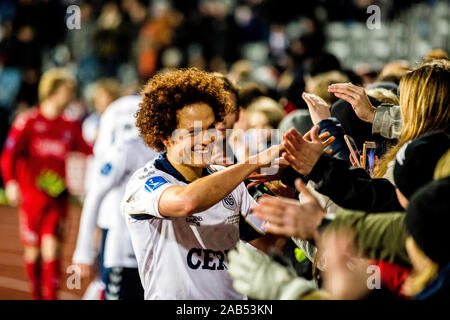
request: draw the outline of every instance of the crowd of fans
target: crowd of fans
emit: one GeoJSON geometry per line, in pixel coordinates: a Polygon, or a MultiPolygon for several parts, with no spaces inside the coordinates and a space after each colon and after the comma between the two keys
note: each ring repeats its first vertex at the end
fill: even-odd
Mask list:
{"type": "MultiPolygon", "coordinates": [[[[255,172],[245,181],[249,192],[258,203],[253,209],[255,216],[266,222],[265,230],[272,235],[270,252],[263,253],[241,243],[229,253],[228,269],[236,291],[253,299],[448,299],[450,295],[450,256],[445,247],[449,208],[450,143],[449,58],[444,49],[431,50],[419,63],[402,60],[391,61],[380,70],[362,74],[342,68],[339,59],[324,50],[325,38],[316,14],[321,1],[308,1],[303,10],[301,29],[292,35],[286,27],[287,22],[299,18],[283,1],[142,1],[138,0],[77,2],[81,10],[81,29],[64,32],[65,3],[22,1],[3,1],[0,7],[2,28],[0,85],[5,88],[0,100],[3,142],[12,120],[38,103],[42,106],[55,106],[68,117],[82,125],[83,140],[70,150],[90,154],[96,141],[101,116],[117,98],[137,92],[145,81],[159,72],[185,67],[207,70],[221,81],[229,95],[227,114],[216,126],[217,136],[213,157],[214,164],[229,166],[245,160],[270,146],[282,145],[282,152],[274,173],[255,172]],[[51,85],[40,79],[41,70],[63,66],[72,76],[58,73],[62,70],[55,68],[51,85]],[[268,44],[268,53],[257,43],[262,41],[268,44]]],[[[348,12],[361,21],[369,1],[326,1],[329,20],[345,19],[348,12]]],[[[18,185],[7,188],[4,201],[16,206],[20,201],[18,185]]],[[[6,160],[10,147],[6,141],[2,161],[2,170],[5,181],[5,166],[13,166],[6,160]]],[[[51,264],[56,253],[50,249],[42,253],[51,264]]],[[[55,290],[50,284],[46,297],[55,298],[55,290]]],[[[25,251],[29,257],[37,254],[32,251],[25,251]]]]}

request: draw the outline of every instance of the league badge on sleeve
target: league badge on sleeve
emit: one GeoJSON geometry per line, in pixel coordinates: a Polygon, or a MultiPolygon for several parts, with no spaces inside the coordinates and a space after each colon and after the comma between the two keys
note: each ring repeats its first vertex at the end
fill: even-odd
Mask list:
{"type": "Polygon", "coordinates": [[[112,168],[112,165],[110,163],[106,163],[102,168],[101,170],[101,174],[104,175],[108,175],[110,172],[112,168]]]}
{"type": "Polygon", "coordinates": [[[157,176],[148,179],[145,184],[145,189],[149,192],[151,192],[157,189],[161,186],[168,182],[161,176],[157,176]]]}

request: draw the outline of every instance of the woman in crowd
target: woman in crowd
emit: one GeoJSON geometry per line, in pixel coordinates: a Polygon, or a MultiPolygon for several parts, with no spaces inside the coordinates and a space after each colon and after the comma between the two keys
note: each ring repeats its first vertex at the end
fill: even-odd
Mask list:
{"type": "MultiPolygon", "coordinates": [[[[357,299],[369,293],[366,284],[370,275],[368,267],[372,265],[370,270],[378,270],[379,278],[372,289],[382,287],[387,289],[396,297],[412,297],[424,299],[448,295],[448,256],[438,243],[444,242],[447,214],[449,207],[448,201],[444,196],[448,190],[450,136],[438,131],[415,140],[402,148],[396,159],[395,171],[395,179],[400,189],[396,194],[408,213],[391,213],[371,215],[358,211],[340,210],[333,220],[324,219],[324,211],[315,197],[298,180],[297,187],[304,194],[306,201],[300,205],[283,199],[266,197],[260,200],[254,210],[256,216],[267,221],[266,230],[272,233],[298,237],[315,241],[319,248],[319,268],[323,271],[323,287],[334,299],[357,299]],[[430,187],[430,180],[436,179],[434,187],[430,187]],[[351,263],[354,267],[349,269],[346,263],[351,263]]],[[[240,254],[233,253],[228,268],[235,279],[239,288],[262,299],[269,299],[268,295],[277,295],[277,298],[297,298],[314,289],[314,284],[303,279],[297,279],[294,273],[256,252],[248,253],[251,257],[242,252],[246,248],[239,248],[240,254]],[[271,273],[265,283],[258,282],[255,273],[265,273],[268,269],[271,273]],[[248,264],[248,260],[258,261],[259,265],[248,264]],[[283,278],[273,274],[284,274],[283,278]]]]}
{"type": "MultiPolygon", "coordinates": [[[[316,142],[306,142],[300,134],[292,129],[284,135],[286,150],[284,157],[299,174],[308,178],[316,183],[318,192],[330,197],[335,203],[345,208],[352,209],[366,210],[372,212],[383,212],[402,210],[395,194],[395,186],[391,183],[392,177],[393,161],[398,150],[408,141],[416,138],[423,134],[437,130],[449,132],[450,122],[449,96],[448,92],[450,88],[449,77],[449,63],[446,59],[422,65],[415,70],[405,75],[400,84],[400,107],[402,111],[403,125],[399,141],[380,161],[379,165],[375,169],[375,179],[371,179],[367,172],[360,168],[351,168],[349,162],[323,155],[323,146],[316,142]],[[389,180],[381,178],[381,176],[390,177],[389,180]]],[[[350,95],[361,95],[362,89],[356,89],[349,85],[347,90],[339,89],[342,95],[347,95],[349,100],[353,101],[350,95]]]]}

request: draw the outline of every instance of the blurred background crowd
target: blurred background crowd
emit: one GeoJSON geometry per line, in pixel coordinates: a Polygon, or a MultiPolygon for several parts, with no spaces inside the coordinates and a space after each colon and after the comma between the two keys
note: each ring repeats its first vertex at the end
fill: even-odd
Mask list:
{"type": "Polygon", "coordinates": [[[268,96],[284,105],[291,101],[293,108],[307,108],[299,93],[305,89],[305,79],[330,70],[342,71],[354,84],[366,84],[374,81],[385,63],[402,58],[414,64],[433,48],[449,49],[448,34],[448,22],[449,7],[446,1],[390,0],[315,0],[298,2],[286,0],[157,0],[75,1],[5,0],[0,3],[0,119],[1,123],[0,146],[4,140],[11,120],[18,111],[29,108],[38,102],[37,89],[40,74],[52,67],[67,67],[77,78],[77,98],[65,112],[73,118],[82,120],[94,110],[95,99],[109,101],[104,93],[93,90],[97,81],[107,78],[117,79],[104,85],[110,99],[135,91],[141,83],[163,68],[186,67],[195,66],[202,69],[227,73],[239,85],[252,81],[258,83],[268,96]],[[369,15],[366,10],[371,3],[380,6],[382,28],[371,30],[365,25],[369,15]],[[65,23],[70,14],[66,10],[69,5],[77,5],[80,10],[80,29],[69,29],[65,23]]]}

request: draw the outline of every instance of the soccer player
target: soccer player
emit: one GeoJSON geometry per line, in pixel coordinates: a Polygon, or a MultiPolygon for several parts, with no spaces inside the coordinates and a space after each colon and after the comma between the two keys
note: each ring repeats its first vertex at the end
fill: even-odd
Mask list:
{"type": "MultiPolygon", "coordinates": [[[[96,178],[95,188],[91,188],[84,202],[82,218],[74,258],[74,262],[84,261],[88,268],[92,267],[95,257],[93,237],[95,229],[97,214],[106,195],[110,195],[109,200],[109,210],[106,216],[109,221],[105,243],[103,264],[105,268],[105,300],[115,299],[143,299],[143,290],[139,278],[136,259],[133,250],[129,234],[123,218],[120,213],[120,202],[125,190],[126,185],[132,173],[158,155],[154,150],[146,146],[140,137],[136,136],[134,138],[118,141],[109,148],[101,159],[97,159],[97,164],[95,168],[99,173],[96,178]]],[[[82,275],[88,276],[89,272],[82,275]]]]}
{"type": "Polygon", "coordinates": [[[62,69],[51,69],[43,74],[38,87],[39,105],[17,116],[8,135],[1,159],[2,174],[6,185],[6,191],[9,202],[13,205],[20,205],[20,223],[21,239],[24,245],[25,269],[31,283],[31,290],[33,299],[55,299],[60,275],[59,254],[59,243],[61,239],[62,224],[67,214],[68,206],[68,194],[65,184],[65,165],[68,152],[75,151],[90,154],[93,149],[82,139],[81,126],[77,123],[66,120],[62,115],[65,108],[72,98],[76,81],[66,72],[62,69]]]}
{"type": "Polygon", "coordinates": [[[106,162],[104,157],[112,149],[114,149],[125,140],[137,138],[139,134],[135,124],[135,120],[134,116],[142,100],[140,96],[136,94],[122,97],[112,102],[101,116],[98,134],[94,147],[94,156],[89,165],[86,177],[86,196],[81,217],[80,224],[76,246],[72,260],[79,268],[81,278],[89,278],[95,258],[95,252],[94,235],[97,226],[101,231],[101,236],[100,251],[98,256],[99,274],[99,278],[91,284],[98,289],[99,295],[101,298],[104,292],[103,288],[107,280],[107,273],[103,265],[104,248],[107,235],[111,223],[110,212],[114,212],[118,209],[117,194],[103,187],[105,183],[105,178],[104,173],[109,171],[105,168],[106,162]],[[99,186],[98,181],[102,181],[103,185],[99,186]],[[92,184],[96,186],[91,188],[92,184]]]}
{"type": "Polygon", "coordinates": [[[235,247],[239,239],[252,240],[264,233],[262,227],[263,221],[255,219],[249,209],[256,203],[248,192],[243,182],[252,172],[272,162],[279,155],[280,147],[275,146],[241,163],[226,168],[210,165],[216,122],[220,122],[230,109],[230,99],[221,79],[211,74],[195,69],[185,69],[159,74],[150,79],[142,92],[143,100],[137,113],[137,127],[147,145],[163,153],[156,159],[135,172],[128,183],[122,203],[122,212],[126,217],[146,299],[244,299],[232,286],[232,282],[226,270],[228,250],[235,247]]]}

